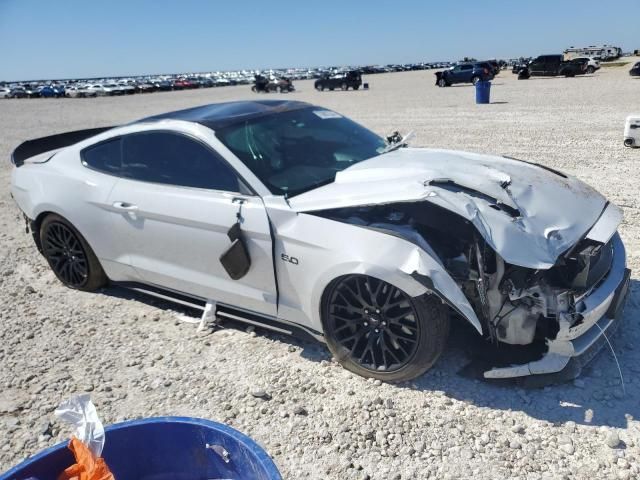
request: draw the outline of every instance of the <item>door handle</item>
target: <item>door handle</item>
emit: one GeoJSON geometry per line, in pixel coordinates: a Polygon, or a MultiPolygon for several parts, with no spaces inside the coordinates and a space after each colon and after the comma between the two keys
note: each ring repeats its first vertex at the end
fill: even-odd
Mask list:
{"type": "Polygon", "coordinates": [[[137,207],[139,206],[125,202],[118,201],[114,202],[113,202],[112,206],[117,209],[120,210],[131,212],[131,211],[135,211],[139,208],[137,207]]]}

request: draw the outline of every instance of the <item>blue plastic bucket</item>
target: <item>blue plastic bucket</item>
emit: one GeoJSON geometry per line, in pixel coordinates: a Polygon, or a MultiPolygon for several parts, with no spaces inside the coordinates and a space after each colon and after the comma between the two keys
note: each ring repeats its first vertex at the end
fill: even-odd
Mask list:
{"type": "Polygon", "coordinates": [[[477,81],[475,85],[476,100],[476,104],[490,104],[490,97],[491,81],[477,81]]]}
{"type": "MultiPolygon", "coordinates": [[[[277,468],[266,452],[255,442],[245,435],[225,425],[207,420],[187,417],[158,417],[115,424],[106,428],[105,444],[102,455],[117,480],[196,480],[221,479],[263,480],[283,480],[277,468]],[[207,448],[207,444],[223,447],[228,453],[228,462],[212,448],[207,448]]],[[[55,480],[62,471],[74,463],[73,455],[67,447],[68,442],[64,442],[33,456],[0,476],[0,480],[23,480],[32,477],[42,480],[55,480]]]]}

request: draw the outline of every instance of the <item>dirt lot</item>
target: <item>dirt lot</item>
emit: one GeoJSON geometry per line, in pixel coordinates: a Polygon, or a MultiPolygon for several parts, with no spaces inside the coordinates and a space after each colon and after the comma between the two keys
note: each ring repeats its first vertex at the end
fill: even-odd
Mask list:
{"type": "MultiPolygon", "coordinates": [[[[94,294],[75,292],[61,286],[40,257],[9,194],[10,164],[3,160],[0,173],[0,305],[0,471],[69,436],[69,428],[56,422],[51,413],[60,401],[77,392],[90,392],[104,423],[151,415],[190,415],[225,421],[253,437],[271,453],[285,478],[377,479],[400,478],[572,478],[638,478],[640,474],[640,329],[637,324],[640,311],[640,150],[624,149],[621,137],[626,114],[640,111],[640,80],[627,76],[628,67],[603,69],[588,77],[518,80],[507,70],[492,82],[492,105],[475,105],[472,86],[436,88],[432,71],[367,76],[370,91],[314,92],[311,81],[295,82],[297,92],[285,96],[331,107],[380,133],[416,130],[414,145],[503,154],[537,162],[577,175],[624,208],[625,218],[621,230],[634,278],[623,330],[612,342],[622,368],[624,391],[612,354],[604,351],[575,383],[535,390],[491,385],[458,373],[469,362],[463,337],[453,334],[447,351],[434,370],[408,385],[381,385],[350,374],[334,363],[322,347],[268,334],[229,328],[205,335],[196,334],[194,326],[179,322],[172,308],[113,288],[94,294]],[[264,389],[272,398],[266,401],[251,395],[264,389]]],[[[0,100],[0,158],[7,160],[13,148],[23,140],[74,129],[120,124],[152,114],[225,100],[267,98],[250,92],[249,85],[118,98],[0,100]]]]}

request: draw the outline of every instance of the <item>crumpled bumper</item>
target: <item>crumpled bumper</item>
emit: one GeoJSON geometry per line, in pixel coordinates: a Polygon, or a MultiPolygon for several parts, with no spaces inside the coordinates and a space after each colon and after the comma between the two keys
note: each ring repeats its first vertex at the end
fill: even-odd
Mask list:
{"type": "Polygon", "coordinates": [[[494,379],[519,377],[531,375],[554,374],[560,372],[565,373],[565,380],[577,377],[582,369],[599,351],[605,345],[606,341],[618,328],[627,296],[630,279],[630,270],[626,268],[626,254],[624,245],[617,232],[612,238],[613,257],[610,270],[601,283],[581,297],[576,304],[576,310],[581,318],[576,319],[574,315],[561,315],[559,321],[560,329],[555,339],[547,341],[548,351],[541,359],[524,364],[507,367],[497,368],[484,372],[484,377],[494,379]]]}

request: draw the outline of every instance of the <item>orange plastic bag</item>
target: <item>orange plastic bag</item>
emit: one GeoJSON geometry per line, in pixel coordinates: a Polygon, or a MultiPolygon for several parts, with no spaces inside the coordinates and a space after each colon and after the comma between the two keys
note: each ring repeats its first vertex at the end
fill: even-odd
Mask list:
{"type": "Polygon", "coordinates": [[[58,480],[115,480],[107,465],[102,457],[96,458],[86,445],[73,435],[68,447],[74,455],[76,463],[66,469],[58,478],[58,480]]]}

